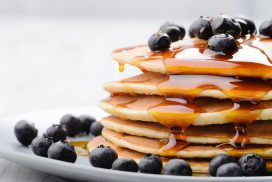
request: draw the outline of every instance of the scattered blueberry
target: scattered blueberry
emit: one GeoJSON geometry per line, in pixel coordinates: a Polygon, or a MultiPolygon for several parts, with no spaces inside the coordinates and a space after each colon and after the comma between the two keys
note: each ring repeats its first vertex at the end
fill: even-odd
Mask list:
{"type": "Polygon", "coordinates": [[[217,177],[234,177],[243,176],[243,172],[241,167],[236,163],[226,163],[228,164],[224,164],[219,167],[216,174],[217,177]]]}
{"type": "Polygon", "coordinates": [[[38,131],[34,126],[34,124],[25,120],[20,120],[22,121],[17,122],[14,129],[14,132],[17,139],[22,145],[26,146],[30,145],[33,139],[37,137],[38,131]]]}
{"type": "Polygon", "coordinates": [[[71,145],[66,141],[61,140],[61,141],[56,142],[51,145],[48,150],[48,158],[54,159],[67,162],[74,163],[75,163],[76,159],[77,159],[77,155],[73,146],[71,145]]]}
{"type": "Polygon", "coordinates": [[[259,28],[260,35],[261,34],[265,36],[267,36],[271,38],[272,38],[272,19],[268,20],[267,20],[263,22],[262,22],[259,28]]]}
{"type": "Polygon", "coordinates": [[[256,154],[246,154],[241,157],[238,162],[242,169],[246,177],[247,176],[264,176],[266,172],[266,163],[264,159],[260,156],[256,154]]]}
{"type": "Polygon", "coordinates": [[[222,34],[226,33],[229,34],[236,39],[239,38],[240,38],[241,32],[241,28],[239,23],[233,18],[229,16],[225,15],[219,15],[221,16],[214,17],[212,20],[211,25],[213,33],[214,34],[222,34]]]}
{"type": "Polygon", "coordinates": [[[189,34],[191,38],[198,37],[198,38],[208,40],[213,34],[211,26],[211,20],[209,18],[205,18],[201,16],[200,18],[193,22],[193,23],[189,28],[189,34]]]}
{"type": "Polygon", "coordinates": [[[155,33],[150,37],[148,41],[148,45],[152,52],[153,51],[162,51],[166,50],[170,47],[171,41],[170,37],[167,34],[159,32],[160,33],[155,33]]]}
{"type": "Polygon", "coordinates": [[[231,156],[224,154],[220,154],[216,156],[210,161],[209,166],[209,172],[210,176],[216,176],[216,173],[219,167],[224,164],[231,163],[235,162],[235,159],[231,156]]]}
{"type": "MultiPolygon", "coordinates": [[[[247,25],[247,35],[248,33],[251,34],[255,34],[256,32],[256,26],[254,22],[254,21],[247,17],[242,15],[240,15],[234,18],[237,20],[240,25],[242,30],[242,36],[243,35],[246,35],[244,34],[243,33],[243,31],[246,31],[242,29],[246,28],[242,26],[245,26],[240,24],[242,23],[238,20],[243,20],[246,24],[247,25]]],[[[245,34],[246,32],[244,32],[245,34]]]]}
{"type": "Polygon", "coordinates": [[[102,129],[103,129],[103,125],[99,122],[98,123],[97,121],[93,123],[90,128],[90,133],[95,136],[97,136],[101,135],[102,129]]]}
{"type": "Polygon", "coordinates": [[[138,172],[138,165],[135,161],[135,160],[128,158],[119,158],[115,160],[112,165],[112,169],[115,170],[125,171],[134,172],[138,172]]]}
{"type": "Polygon", "coordinates": [[[172,41],[172,42],[180,40],[184,38],[185,34],[185,28],[182,26],[176,24],[172,22],[165,22],[159,29],[162,33],[165,33],[169,36],[172,41]]]}
{"type": "Polygon", "coordinates": [[[180,159],[173,159],[169,161],[168,161],[165,166],[164,169],[164,174],[167,175],[171,175],[188,176],[192,176],[192,170],[189,164],[189,163],[184,160],[180,159]]]}
{"type": "Polygon", "coordinates": [[[235,52],[238,48],[236,41],[231,35],[227,34],[218,34],[220,35],[215,35],[213,36],[208,40],[207,47],[208,48],[221,54],[225,54],[223,55],[229,54],[235,52]]]}
{"type": "Polygon", "coordinates": [[[48,137],[44,134],[40,137],[37,137],[33,140],[31,144],[31,148],[34,154],[39,155],[37,156],[47,157],[48,155],[48,150],[49,148],[53,143],[52,139],[48,137]]]}
{"type": "Polygon", "coordinates": [[[46,134],[47,136],[52,138],[54,143],[55,142],[62,140],[66,140],[67,134],[65,130],[59,125],[54,125],[50,126],[46,131],[46,134]]]}
{"type": "Polygon", "coordinates": [[[81,123],[81,132],[85,132],[83,133],[89,134],[90,130],[90,126],[93,125],[91,124],[97,120],[93,117],[88,115],[82,115],[78,117],[80,119],[81,123]]]}
{"type": "Polygon", "coordinates": [[[68,114],[64,115],[60,120],[60,123],[64,128],[66,131],[68,136],[73,137],[78,134],[80,133],[81,129],[81,121],[76,117],[72,115],[68,114]]]}
{"type": "Polygon", "coordinates": [[[162,168],[162,163],[161,159],[157,156],[153,155],[147,155],[142,159],[141,159],[138,165],[139,165],[139,172],[144,173],[157,174],[161,174],[162,168]]]}
{"type": "Polygon", "coordinates": [[[116,151],[109,147],[106,147],[102,145],[101,145],[96,148],[97,149],[92,150],[90,154],[89,155],[89,160],[92,166],[96,167],[109,169],[111,168],[114,161],[118,158],[118,153],[117,155],[116,151]]]}

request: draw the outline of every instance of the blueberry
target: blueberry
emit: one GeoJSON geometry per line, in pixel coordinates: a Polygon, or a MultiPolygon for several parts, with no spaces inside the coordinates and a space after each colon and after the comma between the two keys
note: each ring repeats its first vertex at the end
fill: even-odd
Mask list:
{"type": "Polygon", "coordinates": [[[56,142],[60,140],[66,140],[67,136],[67,134],[65,130],[59,125],[53,125],[46,130],[46,134],[47,136],[52,138],[54,143],[55,142],[56,142]]]}
{"type": "Polygon", "coordinates": [[[156,174],[160,174],[162,170],[162,162],[160,158],[158,156],[152,155],[148,154],[150,155],[147,155],[142,159],[140,161],[138,165],[139,165],[139,172],[144,173],[156,174]]]}
{"type": "Polygon", "coordinates": [[[95,136],[97,136],[101,135],[102,129],[103,129],[103,125],[99,122],[95,122],[91,125],[90,130],[91,134],[95,136]]]}
{"type": "Polygon", "coordinates": [[[148,41],[148,45],[152,52],[153,51],[162,51],[166,50],[170,47],[171,41],[170,37],[167,34],[159,32],[160,33],[155,33],[150,37],[148,41]]]}
{"type": "Polygon", "coordinates": [[[240,24],[239,20],[242,20],[246,23],[247,27],[247,33],[251,34],[255,34],[256,32],[256,26],[254,22],[254,21],[247,17],[242,15],[240,15],[236,17],[235,18],[238,22],[240,25],[242,30],[242,31],[242,35],[244,30],[243,29],[246,27],[242,27],[245,25],[241,25],[241,22],[240,24]]]}
{"type": "Polygon", "coordinates": [[[112,169],[115,170],[125,171],[134,172],[138,172],[138,165],[135,161],[135,160],[128,158],[119,158],[115,160],[112,165],[112,169]]]}
{"type": "Polygon", "coordinates": [[[209,18],[205,18],[201,16],[200,18],[193,22],[193,23],[189,28],[189,34],[191,38],[198,37],[198,38],[208,40],[213,34],[211,26],[211,20],[209,18]]]}
{"type": "Polygon", "coordinates": [[[221,165],[218,169],[216,175],[218,177],[234,177],[243,176],[243,172],[241,167],[236,163],[232,162],[234,163],[229,163],[221,165]]]}
{"type": "Polygon", "coordinates": [[[88,134],[89,134],[90,130],[90,126],[93,125],[91,124],[97,120],[93,117],[88,115],[82,115],[80,116],[79,117],[79,118],[81,122],[81,132],[88,134]]]}
{"type": "Polygon", "coordinates": [[[97,149],[92,150],[90,154],[89,155],[89,160],[92,166],[96,167],[109,169],[111,168],[114,161],[118,158],[118,153],[117,155],[116,151],[109,147],[106,147],[102,145],[101,145],[96,148],[97,149]]]}
{"type": "Polygon", "coordinates": [[[168,161],[165,166],[164,169],[164,174],[167,175],[171,175],[188,176],[192,176],[192,170],[189,164],[189,163],[184,160],[180,159],[173,159],[169,161],[168,161]]]}
{"type": "Polygon", "coordinates": [[[37,137],[38,131],[34,126],[34,124],[30,122],[25,120],[20,120],[22,121],[17,122],[14,129],[14,132],[17,139],[22,145],[26,146],[30,145],[33,139],[37,137]]]}
{"type": "Polygon", "coordinates": [[[219,15],[221,16],[214,17],[212,20],[211,25],[213,34],[221,34],[226,33],[231,35],[236,39],[240,37],[241,33],[241,28],[239,23],[233,18],[229,16],[225,15],[219,15]]]}
{"type": "Polygon", "coordinates": [[[209,172],[210,176],[216,176],[216,173],[219,167],[224,164],[231,163],[235,162],[235,159],[231,156],[224,154],[220,154],[216,156],[210,161],[209,166],[209,172]]]}
{"type": "Polygon", "coordinates": [[[252,153],[253,154],[248,154],[244,155],[240,158],[238,162],[241,167],[243,171],[246,176],[264,176],[266,172],[266,163],[264,159],[260,156],[252,153]]]}
{"type": "Polygon", "coordinates": [[[185,35],[185,28],[183,26],[176,24],[172,22],[166,22],[160,26],[159,30],[164,33],[165,33],[170,37],[173,42],[179,40],[183,39],[185,35]],[[176,30],[178,29],[179,31],[176,30]]]}
{"type": "Polygon", "coordinates": [[[272,19],[268,20],[267,20],[263,22],[262,22],[259,28],[260,35],[261,34],[265,36],[267,36],[271,38],[272,38],[272,19]]]}
{"type": "Polygon", "coordinates": [[[227,34],[218,34],[220,35],[215,35],[213,36],[208,40],[207,47],[208,48],[221,54],[227,55],[225,54],[230,54],[236,51],[238,48],[236,41],[231,35],[227,34]]]}
{"type": "Polygon", "coordinates": [[[56,142],[51,145],[48,150],[48,158],[54,159],[67,162],[74,163],[75,163],[76,159],[77,159],[77,155],[73,146],[71,145],[66,141],[61,140],[61,141],[56,142]]]}
{"type": "Polygon", "coordinates": [[[240,24],[241,30],[241,35],[244,36],[250,33],[249,32],[249,31],[246,21],[242,20],[244,19],[235,18],[236,21],[240,24]]]}
{"type": "Polygon", "coordinates": [[[68,136],[73,137],[78,134],[80,133],[81,129],[81,121],[76,117],[72,115],[68,114],[64,115],[60,120],[60,123],[64,128],[66,131],[68,136]]]}
{"type": "Polygon", "coordinates": [[[37,156],[47,157],[48,155],[48,150],[50,146],[51,146],[53,142],[51,138],[47,137],[44,133],[42,136],[43,137],[37,137],[33,140],[31,144],[31,148],[34,154],[39,155],[37,156]]]}

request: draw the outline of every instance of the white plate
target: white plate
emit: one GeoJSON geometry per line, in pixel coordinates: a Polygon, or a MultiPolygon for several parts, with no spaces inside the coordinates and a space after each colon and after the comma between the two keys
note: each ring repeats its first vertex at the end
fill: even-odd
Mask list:
{"type": "Polygon", "coordinates": [[[18,143],[14,135],[13,130],[15,123],[19,120],[26,119],[34,122],[39,131],[40,136],[52,123],[58,123],[61,116],[68,113],[77,115],[84,114],[91,114],[99,118],[105,114],[102,111],[96,107],[89,107],[87,108],[63,109],[47,111],[40,111],[31,113],[27,113],[9,117],[3,118],[0,121],[1,125],[0,130],[0,157],[22,164],[31,168],[62,177],[82,181],[99,181],[122,182],[124,181],[129,182],[148,182],[152,181],[161,182],[182,182],[186,181],[190,182],[211,181],[230,181],[234,182],[247,181],[270,182],[272,181],[272,177],[249,177],[223,178],[201,177],[190,177],[174,176],[158,175],[134,173],[95,168],[90,165],[87,158],[82,157],[78,157],[77,162],[74,164],[54,160],[36,156],[31,152],[29,148],[23,147],[18,143]]]}

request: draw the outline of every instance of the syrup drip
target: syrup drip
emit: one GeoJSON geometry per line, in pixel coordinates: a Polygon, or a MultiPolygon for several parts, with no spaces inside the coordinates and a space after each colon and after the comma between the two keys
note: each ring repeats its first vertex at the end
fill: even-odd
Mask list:
{"type": "Polygon", "coordinates": [[[125,67],[124,63],[119,63],[119,72],[124,72],[125,67]]]}

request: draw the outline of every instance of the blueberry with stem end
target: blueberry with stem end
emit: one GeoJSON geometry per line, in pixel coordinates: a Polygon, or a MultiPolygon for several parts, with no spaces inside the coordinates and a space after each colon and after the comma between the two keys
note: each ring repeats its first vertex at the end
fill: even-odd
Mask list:
{"type": "Polygon", "coordinates": [[[41,137],[37,137],[33,140],[31,144],[31,148],[34,154],[39,156],[46,157],[48,156],[48,151],[49,147],[53,144],[52,138],[51,138],[47,136],[45,135],[47,134],[43,134],[41,137]]]}
{"type": "Polygon", "coordinates": [[[67,136],[67,132],[60,126],[62,125],[57,125],[53,124],[53,125],[49,127],[46,131],[46,134],[47,136],[52,138],[54,143],[55,142],[62,140],[66,140],[67,136]]]}
{"type": "Polygon", "coordinates": [[[142,173],[159,174],[161,173],[162,169],[162,163],[161,159],[157,156],[149,154],[144,157],[144,158],[140,160],[138,166],[139,164],[139,172],[142,173]]]}
{"type": "Polygon", "coordinates": [[[118,155],[115,150],[114,150],[110,147],[106,147],[102,145],[100,145],[95,149],[90,152],[89,157],[89,161],[92,166],[96,167],[109,169],[111,168],[113,163],[118,157],[118,155]]]}
{"type": "Polygon", "coordinates": [[[48,158],[49,158],[66,162],[75,163],[77,158],[77,155],[75,150],[73,146],[69,144],[69,142],[61,140],[55,143],[54,143],[49,147],[48,152],[48,158]]]}
{"type": "Polygon", "coordinates": [[[256,154],[252,153],[251,154],[247,154],[242,156],[238,161],[238,162],[241,167],[243,171],[246,176],[264,176],[266,173],[266,163],[264,159],[260,156],[256,154]]]}

